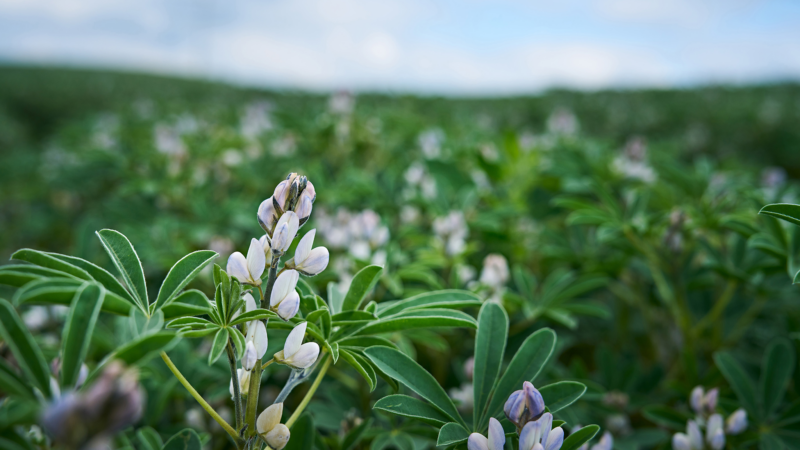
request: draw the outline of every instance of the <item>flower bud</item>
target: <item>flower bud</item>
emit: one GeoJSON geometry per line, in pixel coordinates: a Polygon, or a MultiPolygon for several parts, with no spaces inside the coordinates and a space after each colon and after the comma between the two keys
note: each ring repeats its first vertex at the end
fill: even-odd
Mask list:
{"type": "Polygon", "coordinates": [[[690,443],[689,439],[687,435],[683,433],[677,433],[673,435],[672,442],[672,446],[673,450],[693,450],[690,443]]]}
{"type": "Polygon", "coordinates": [[[301,221],[305,221],[310,215],[312,211],[313,203],[310,197],[305,195],[301,195],[296,208],[296,212],[298,216],[301,221]]]}
{"type": "Polygon", "coordinates": [[[276,213],[273,203],[273,197],[270,197],[261,203],[258,209],[257,218],[260,225],[268,235],[271,235],[278,220],[278,216],[276,213]]]}
{"type": "Polygon", "coordinates": [[[526,380],[523,384],[523,389],[512,393],[505,405],[504,411],[508,419],[519,428],[523,427],[527,423],[539,419],[544,412],[545,408],[544,401],[539,391],[532,384],[526,380]]]}
{"type": "Polygon", "coordinates": [[[290,432],[287,426],[283,424],[277,424],[271,431],[266,434],[265,438],[270,447],[274,450],[280,450],[284,448],[288,442],[290,438],[290,432]]]}
{"type": "Polygon", "coordinates": [[[717,429],[715,433],[708,440],[710,447],[714,450],[722,450],[725,445],[725,437],[724,433],[722,429],[717,429]]]}
{"type": "Polygon", "coordinates": [[[690,444],[692,448],[697,449],[703,449],[703,440],[701,432],[698,424],[694,421],[690,420],[687,425],[687,433],[690,444]]]}
{"type": "Polygon", "coordinates": [[[282,402],[280,403],[275,403],[264,410],[258,417],[256,423],[257,432],[260,434],[264,434],[269,432],[279,424],[282,416],[283,404],[282,402]]]}
{"type": "MultiPolygon", "coordinates": [[[[237,379],[238,377],[240,395],[245,396],[249,393],[250,376],[250,371],[239,369],[237,369],[237,379]]],[[[232,398],[234,395],[234,387],[233,383],[234,381],[232,378],[229,389],[232,398]]]]}
{"type": "Polygon", "coordinates": [[[735,411],[726,421],[726,429],[728,434],[734,435],[739,434],[745,430],[748,426],[747,414],[744,409],[740,408],[735,411]]]}
{"type": "Polygon", "coordinates": [[[307,276],[314,276],[318,274],[327,267],[329,260],[329,251],[324,247],[312,248],[316,232],[316,228],[308,232],[300,241],[297,246],[294,257],[286,263],[287,266],[295,269],[307,276]]]}
{"type": "Polygon", "coordinates": [[[285,342],[284,349],[275,355],[276,361],[296,369],[304,369],[312,365],[317,360],[320,350],[319,345],[313,342],[302,344],[307,327],[307,322],[303,322],[295,327],[290,333],[285,342]]]}
{"type": "Polygon", "coordinates": [[[706,414],[713,414],[716,409],[718,400],[718,395],[719,391],[718,388],[714,388],[709,390],[704,397],[703,402],[703,409],[706,414]]]}
{"type": "Polygon", "coordinates": [[[290,246],[299,228],[299,220],[297,215],[292,211],[286,211],[281,217],[277,223],[272,237],[271,246],[273,252],[278,255],[282,255],[290,246]]]}
{"type": "Polygon", "coordinates": [[[690,395],[690,404],[692,409],[698,414],[702,411],[704,394],[704,389],[700,386],[696,386],[692,391],[690,395]]]}
{"type": "Polygon", "coordinates": [[[256,352],[255,346],[253,341],[248,341],[242,359],[242,366],[246,371],[250,371],[254,368],[257,361],[256,352]]]}

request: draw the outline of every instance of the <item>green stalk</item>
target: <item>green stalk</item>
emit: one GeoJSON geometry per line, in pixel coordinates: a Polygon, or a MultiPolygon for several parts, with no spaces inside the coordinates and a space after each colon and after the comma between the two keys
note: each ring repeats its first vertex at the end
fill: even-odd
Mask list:
{"type": "Polygon", "coordinates": [[[207,413],[232,437],[238,448],[240,448],[240,440],[236,431],[211,407],[185,378],[163,350],[160,354],[162,358],[170,370],[179,381],[207,413]]]}
{"type": "Polygon", "coordinates": [[[241,431],[243,417],[242,410],[242,405],[240,389],[236,366],[236,358],[230,338],[226,350],[228,356],[232,379],[235,408],[235,413],[236,429],[241,431]]]}
{"type": "Polygon", "coordinates": [[[325,375],[332,362],[332,358],[326,353],[324,357],[326,358],[316,378],[303,399],[298,407],[287,421],[285,425],[290,429],[294,423],[299,417],[310,401],[325,375]]]}

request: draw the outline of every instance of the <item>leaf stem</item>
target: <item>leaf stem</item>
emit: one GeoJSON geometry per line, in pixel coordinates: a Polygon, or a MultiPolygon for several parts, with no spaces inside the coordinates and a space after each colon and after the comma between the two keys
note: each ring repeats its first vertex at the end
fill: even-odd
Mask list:
{"type": "Polygon", "coordinates": [[[332,362],[332,358],[325,352],[325,362],[318,373],[316,378],[298,407],[287,421],[285,425],[290,429],[294,423],[299,417],[310,401],[325,375],[332,362]]]}
{"type": "Polygon", "coordinates": [[[237,433],[203,398],[186,379],[177,368],[165,352],[161,350],[160,355],[170,370],[179,381],[207,413],[232,437],[238,448],[240,447],[240,440],[237,433]]]}

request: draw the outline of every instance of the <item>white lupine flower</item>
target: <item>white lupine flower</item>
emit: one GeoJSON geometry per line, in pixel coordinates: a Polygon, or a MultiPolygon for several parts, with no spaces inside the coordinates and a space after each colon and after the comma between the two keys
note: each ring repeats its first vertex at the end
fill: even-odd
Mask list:
{"type": "Polygon", "coordinates": [[[272,234],[273,231],[278,220],[278,216],[273,205],[273,197],[270,197],[261,203],[258,209],[257,217],[260,225],[268,234],[272,234]]]}
{"type": "Polygon", "coordinates": [[[246,348],[242,357],[242,366],[245,370],[250,371],[255,367],[257,361],[255,345],[253,341],[247,341],[246,348]]]}
{"type": "MultiPolygon", "coordinates": [[[[267,331],[264,322],[256,320],[249,322],[246,339],[246,346],[249,346],[252,342],[255,352],[255,357],[259,360],[263,357],[266,351],[268,343],[267,331]]],[[[247,356],[248,349],[246,348],[244,357],[243,358],[247,356]]],[[[244,358],[243,360],[243,366],[244,364],[244,358]]]]}
{"type": "Polygon", "coordinates": [[[271,244],[272,251],[276,254],[281,255],[289,248],[299,228],[299,219],[296,213],[292,211],[286,211],[281,217],[277,223],[272,237],[271,244]]]}
{"type": "Polygon", "coordinates": [[[316,232],[316,228],[307,233],[299,242],[295,252],[294,258],[286,264],[307,276],[313,276],[318,274],[324,270],[327,266],[329,261],[329,253],[326,247],[322,247],[312,248],[316,232]]]}
{"type": "Polygon", "coordinates": [[[519,450],[526,450],[541,449],[548,450],[558,450],[563,443],[564,437],[564,430],[560,427],[552,428],[552,424],[553,418],[551,413],[544,413],[538,420],[529,422],[523,427],[520,433],[520,441],[519,450]]]}
{"type": "Polygon", "coordinates": [[[691,445],[691,444],[687,435],[683,433],[677,433],[673,435],[672,442],[672,446],[673,450],[694,450],[691,445]]]}
{"type": "Polygon", "coordinates": [[[709,417],[706,427],[706,442],[710,445],[713,450],[721,450],[725,444],[725,438],[723,424],[723,417],[719,414],[714,414],[709,417]]]}
{"type": "Polygon", "coordinates": [[[307,322],[303,322],[294,328],[290,333],[285,342],[284,349],[274,356],[276,361],[296,369],[304,369],[310,366],[316,361],[320,351],[318,344],[313,342],[302,344],[307,327],[307,322]]]}
{"type": "Polygon", "coordinates": [[[510,275],[508,264],[504,256],[497,254],[490,254],[484,259],[483,266],[480,276],[480,282],[494,288],[499,288],[504,286],[509,279],[510,275]]]}
{"type": "Polygon", "coordinates": [[[264,437],[271,448],[275,450],[281,450],[288,442],[290,438],[290,431],[285,425],[280,423],[283,407],[283,403],[276,403],[265,409],[258,417],[256,423],[257,432],[264,437]]]}
{"type": "Polygon", "coordinates": [[[673,437],[673,450],[703,450],[704,446],[702,434],[698,424],[694,420],[690,420],[687,424],[687,433],[676,433],[673,437]]]}
{"type": "MultiPolygon", "coordinates": [[[[240,395],[245,396],[249,393],[250,376],[251,372],[246,370],[241,369],[237,369],[237,376],[239,383],[240,395]]],[[[233,380],[231,380],[230,387],[230,393],[233,398],[234,393],[234,389],[233,380]]]]}
{"type": "Polygon", "coordinates": [[[488,438],[478,433],[473,433],[469,436],[468,443],[468,450],[503,450],[505,442],[505,435],[502,427],[496,419],[492,417],[489,422],[488,438]]]}
{"type": "Polygon", "coordinates": [[[261,285],[261,278],[266,266],[266,258],[261,243],[255,239],[251,239],[251,242],[246,259],[240,252],[235,252],[229,257],[226,270],[228,274],[234,277],[242,283],[258,286],[261,285]]]}
{"type": "Polygon", "coordinates": [[[273,257],[271,246],[271,240],[267,233],[259,239],[259,242],[262,246],[267,264],[271,264],[273,257]]]}
{"type": "Polygon", "coordinates": [[[726,430],[728,434],[734,435],[738,434],[742,432],[746,429],[748,425],[747,414],[744,409],[740,408],[735,411],[726,421],[726,430]]]}
{"type": "Polygon", "coordinates": [[[299,278],[299,273],[295,270],[286,270],[278,276],[273,287],[270,299],[270,306],[272,310],[277,311],[280,317],[285,320],[291,319],[298,312],[300,298],[295,289],[299,278]]]}

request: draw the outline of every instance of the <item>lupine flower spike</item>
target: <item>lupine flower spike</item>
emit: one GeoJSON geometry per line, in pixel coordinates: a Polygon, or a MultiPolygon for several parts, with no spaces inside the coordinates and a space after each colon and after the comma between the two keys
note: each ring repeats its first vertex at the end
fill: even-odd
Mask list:
{"type": "Polygon", "coordinates": [[[295,327],[290,333],[285,342],[284,349],[275,355],[275,360],[279,363],[287,365],[295,369],[304,369],[310,366],[316,361],[320,351],[319,345],[313,342],[302,344],[307,327],[307,322],[303,322],[295,327]]]}
{"type": "Polygon", "coordinates": [[[495,418],[490,418],[488,433],[488,438],[478,433],[472,433],[468,439],[468,450],[503,450],[505,442],[505,436],[503,428],[495,418]]]}
{"type": "Polygon", "coordinates": [[[260,286],[262,282],[261,277],[264,272],[266,265],[266,258],[261,244],[257,239],[252,239],[246,259],[240,252],[235,252],[229,256],[226,270],[228,274],[234,277],[241,283],[256,286],[260,286]]]}

